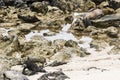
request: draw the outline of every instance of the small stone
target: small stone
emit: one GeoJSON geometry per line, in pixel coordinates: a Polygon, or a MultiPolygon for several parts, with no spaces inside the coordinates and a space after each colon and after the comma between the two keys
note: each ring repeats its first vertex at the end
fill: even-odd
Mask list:
{"type": "Polygon", "coordinates": [[[113,38],[117,38],[118,36],[118,32],[119,32],[117,28],[112,26],[110,27],[108,27],[105,32],[106,32],[109,37],[113,38]]]}

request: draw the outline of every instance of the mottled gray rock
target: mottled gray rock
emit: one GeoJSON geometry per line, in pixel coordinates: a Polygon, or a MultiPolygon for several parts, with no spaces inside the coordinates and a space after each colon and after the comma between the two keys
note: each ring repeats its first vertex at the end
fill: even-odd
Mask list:
{"type": "Polygon", "coordinates": [[[68,47],[77,47],[78,46],[77,42],[76,42],[72,40],[68,40],[67,42],[66,40],[65,46],[68,47]]]}
{"type": "Polygon", "coordinates": [[[27,23],[24,23],[20,24],[17,28],[19,29],[17,30],[24,31],[29,31],[34,28],[36,27],[34,26],[36,25],[27,23]]]}
{"type": "Polygon", "coordinates": [[[48,11],[48,5],[44,2],[34,2],[33,4],[32,2],[31,9],[33,11],[38,12],[44,14],[46,14],[48,11]]]}
{"type": "Polygon", "coordinates": [[[120,0],[110,0],[109,2],[109,6],[114,9],[120,8],[120,0]]]}
{"type": "Polygon", "coordinates": [[[18,18],[25,22],[31,23],[39,21],[39,20],[35,15],[35,14],[31,12],[32,13],[29,12],[25,14],[21,13],[23,14],[18,14],[18,18]]]}
{"type": "Polygon", "coordinates": [[[64,80],[70,77],[67,76],[67,75],[62,72],[62,70],[58,70],[60,71],[50,72],[42,75],[38,80],[64,80]]]}
{"type": "Polygon", "coordinates": [[[83,31],[85,29],[85,25],[82,19],[80,18],[78,18],[72,25],[70,29],[71,30],[83,31]]]}
{"type": "Polygon", "coordinates": [[[19,51],[20,49],[20,44],[18,38],[18,36],[17,35],[13,35],[12,37],[11,35],[11,43],[4,49],[3,53],[7,55],[8,56],[12,56],[13,55],[15,51],[19,51]]]}
{"type": "Polygon", "coordinates": [[[53,36],[57,33],[53,32],[47,32],[49,33],[45,33],[42,35],[47,36],[53,36]]]}
{"type": "Polygon", "coordinates": [[[6,71],[3,73],[4,79],[5,80],[9,80],[7,79],[12,80],[29,80],[26,76],[16,71],[6,71]]]}
{"type": "Polygon", "coordinates": [[[66,23],[67,23],[71,24],[73,21],[74,20],[73,16],[67,16],[65,19],[66,23]]]}
{"type": "Polygon", "coordinates": [[[111,15],[106,15],[106,16],[99,18],[101,19],[92,20],[92,24],[96,27],[100,27],[105,28],[111,26],[119,27],[120,23],[119,25],[120,21],[120,15],[118,14],[113,14],[111,15]]]}
{"type": "Polygon", "coordinates": [[[117,28],[112,26],[110,27],[108,27],[105,31],[106,34],[107,32],[107,35],[113,38],[119,37],[118,36],[118,32],[119,32],[117,28]]]}
{"type": "Polygon", "coordinates": [[[76,56],[83,57],[87,55],[81,50],[79,50],[81,49],[77,47],[77,48],[70,47],[66,47],[60,50],[60,51],[55,54],[50,58],[51,60],[63,63],[65,62],[66,63],[70,61],[73,56],[76,56]]]}
{"type": "Polygon", "coordinates": [[[4,78],[3,77],[2,74],[7,70],[9,70],[11,66],[13,66],[17,65],[20,61],[17,59],[9,57],[4,57],[5,56],[0,55],[1,56],[3,57],[1,57],[0,58],[0,79],[4,78]]]}
{"type": "Polygon", "coordinates": [[[100,50],[105,49],[108,45],[109,47],[108,43],[103,40],[94,40],[90,43],[90,47],[93,48],[94,48],[99,51],[100,50]]]}
{"type": "Polygon", "coordinates": [[[120,46],[115,46],[107,53],[110,54],[120,54],[120,46]]]}

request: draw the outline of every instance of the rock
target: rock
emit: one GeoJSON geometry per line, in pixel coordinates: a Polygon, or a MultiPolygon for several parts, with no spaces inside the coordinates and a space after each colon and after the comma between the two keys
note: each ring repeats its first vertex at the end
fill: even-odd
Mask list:
{"type": "Polygon", "coordinates": [[[92,32],[96,30],[96,27],[94,26],[88,26],[85,30],[85,32],[92,32]]]}
{"type": "Polygon", "coordinates": [[[90,43],[90,47],[93,48],[94,48],[99,51],[106,48],[108,45],[109,47],[108,43],[107,43],[103,40],[94,40],[90,43]]]}
{"type": "Polygon", "coordinates": [[[51,4],[54,6],[56,6],[60,9],[65,13],[68,13],[74,10],[75,8],[75,3],[74,5],[72,1],[59,0],[55,0],[57,1],[51,1],[51,4]]]}
{"type": "Polygon", "coordinates": [[[58,40],[54,40],[53,45],[54,47],[55,45],[56,49],[55,48],[56,52],[64,48],[64,46],[66,42],[65,40],[61,39],[56,39],[58,40]]]}
{"type": "Polygon", "coordinates": [[[57,33],[53,32],[47,32],[49,33],[45,33],[42,35],[47,36],[53,36],[57,33]]]}
{"type": "Polygon", "coordinates": [[[120,8],[117,8],[119,9],[115,9],[117,10],[114,12],[119,13],[120,13],[120,8]]]}
{"type": "Polygon", "coordinates": [[[85,28],[85,26],[83,20],[80,18],[76,20],[72,25],[70,29],[71,30],[83,31],[85,28]]]}
{"type": "Polygon", "coordinates": [[[17,26],[17,23],[0,23],[0,27],[4,28],[8,28],[17,26]]]}
{"type": "Polygon", "coordinates": [[[67,23],[71,24],[73,21],[74,20],[73,16],[67,16],[65,19],[66,23],[67,23]]]}
{"type": "Polygon", "coordinates": [[[118,37],[118,32],[119,32],[117,28],[112,26],[110,27],[108,27],[105,31],[105,33],[108,33],[106,34],[112,38],[114,38],[118,37]]]}
{"type": "Polygon", "coordinates": [[[120,44],[120,39],[116,38],[113,38],[109,44],[111,45],[109,46],[119,46],[120,44]]]}
{"type": "Polygon", "coordinates": [[[33,4],[32,2],[31,9],[33,11],[38,12],[44,14],[46,14],[48,11],[48,7],[46,3],[44,2],[34,2],[33,4]]]}
{"type": "MultiPolygon", "coordinates": [[[[14,5],[15,7],[26,8],[27,6],[27,4],[24,4],[26,3],[22,0],[13,0],[14,1],[14,5]]],[[[11,0],[10,0],[10,1],[11,1],[11,0]]]]}
{"type": "Polygon", "coordinates": [[[0,0],[0,7],[5,6],[5,4],[3,0],[0,0]]]}
{"type": "Polygon", "coordinates": [[[7,57],[2,56],[4,55],[0,55],[1,56],[3,57],[0,57],[0,64],[1,62],[0,67],[0,79],[2,79],[4,77],[2,76],[5,71],[9,70],[11,66],[14,66],[18,64],[19,62],[19,60],[15,58],[7,57]]]}
{"type": "Polygon", "coordinates": [[[65,46],[68,47],[77,47],[78,46],[77,42],[76,42],[72,40],[68,40],[67,42],[66,40],[65,46]]]}
{"type": "Polygon", "coordinates": [[[72,57],[70,53],[69,55],[67,52],[62,53],[64,52],[59,52],[57,53],[51,57],[51,61],[52,60],[63,63],[67,63],[71,58],[72,57]]]}
{"type": "Polygon", "coordinates": [[[110,0],[109,2],[109,6],[114,9],[120,8],[120,0],[110,0]]]}
{"type": "Polygon", "coordinates": [[[96,6],[97,5],[103,2],[105,0],[93,0],[91,1],[95,2],[96,6]]]}
{"type": "Polygon", "coordinates": [[[97,7],[102,8],[109,6],[109,5],[108,1],[104,1],[100,3],[97,7]]]}
{"type": "Polygon", "coordinates": [[[19,30],[24,32],[29,31],[34,28],[37,27],[33,24],[27,23],[23,23],[21,24],[17,27],[18,29],[19,30]]]}
{"type": "Polygon", "coordinates": [[[30,13],[32,14],[27,13],[29,14],[18,14],[18,18],[24,21],[24,22],[31,23],[39,21],[39,20],[35,15],[35,14],[30,13]]]}
{"type": "Polygon", "coordinates": [[[3,73],[4,79],[5,80],[9,80],[7,79],[12,80],[29,80],[26,76],[16,71],[6,71],[3,73]]]}
{"type": "Polygon", "coordinates": [[[83,5],[85,5],[83,10],[86,11],[88,11],[93,8],[93,9],[96,8],[96,4],[90,0],[86,0],[88,1],[84,3],[86,4],[83,5]]]}
{"type": "Polygon", "coordinates": [[[120,46],[115,46],[107,53],[110,54],[115,54],[113,55],[117,54],[120,54],[120,46]]]}
{"type": "Polygon", "coordinates": [[[70,77],[68,77],[68,76],[64,74],[60,69],[59,71],[51,72],[47,73],[42,75],[38,80],[48,80],[46,79],[51,80],[64,80],[70,77]]]}
{"type": "Polygon", "coordinates": [[[48,66],[52,66],[53,67],[61,65],[66,64],[66,62],[62,62],[54,61],[52,63],[48,64],[48,66]]]}
{"type": "Polygon", "coordinates": [[[55,54],[50,58],[51,60],[63,63],[65,62],[66,63],[70,61],[73,56],[76,56],[83,57],[87,55],[81,50],[80,49],[80,48],[66,47],[60,50],[60,51],[55,54]]]}
{"type": "Polygon", "coordinates": [[[32,37],[30,41],[25,43],[23,46],[22,51],[23,52],[25,53],[21,55],[23,56],[21,57],[31,56],[29,57],[37,56],[35,57],[39,56],[42,56],[46,58],[48,58],[55,54],[55,51],[56,47],[55,46],[51,46],[52,44],[52,42],[47,40],[41,36],[36,36],[32,37]]]}
{"type": "Polygon", "coordinates": [[[50,26],[48,28],[53,31],[56,31],[57,33],[57,30],[61,30],[62,29],[61,25],[65,23],[64,22],[63,20],[54,20],[52,21],[48,23],[47,22],[47,26],[50,26]]]}
{"type": "Polygon", "coordinates": [[[36,35],[31,37],[31,41],[29,41],[33,43],[37,46],[38,43],[39,45],[38,45],[40,48],[40,45],[48,46],[52,45],[51,44],[51,41],[50,41],[46,39],[42,36],[37,35],[39,36],[36,35]]]}
{"type": "Polygon", "coordinates": [[[12,40],[11,44],[6,47],[3,52],[5,54],[8,56],[12,56],[14,52],[20,50],[20,45],[18,40],[18,36],[16,35],[12,36],[11,37],[11,42],[12,40]]]}
{"type": "Polygon", "coordinates": [[[111,26],[119,27],[120,19],[120,15],[118,14],[114,14],[110,15],[105,15],[105,16],[100,18],[100,19],[93,20],[91,21],[94,26],[96,27],[100,27],[105,28],[111,26]]]}

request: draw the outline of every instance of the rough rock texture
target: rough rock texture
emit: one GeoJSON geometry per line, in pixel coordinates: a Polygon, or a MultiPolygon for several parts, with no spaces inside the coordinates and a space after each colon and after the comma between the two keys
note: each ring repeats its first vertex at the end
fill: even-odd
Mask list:
{"type": "MultiPolygon", "coordinates": [[[[43,68],[45,67],[45,71],[47,71],[59,68],[63,68],[69,74],[73,76],[72,72],[75,72],[72,70],[79,71],[84,75],[82,72],[84,71],[87,76],[86,78],[91,77],[89,71],[93,71],[90,69],[99,70],[103,73],[108,71],[112,69],[107,69],[115,64],[114,63],[108,64],[110,59],[111,59],[119,63],[119,59],[111,56],[116,55],[119,57],[120,49],[119,43],[120,35],[120,0],[0,0],[0,57],[0,70],[1,70],[0,75],[0,79],[3,78],[2,74],[13,66],[18,64],[22,67],[27,58],[30,58],[35,64],[43,68]],[[95,66],[100,62],[98,61],[102,61],[101,63],[108,62],[102,66],[104,68],[102,71],[100,63],[98,69],[95,66]],[[106,70],[105,65],[109,65],[106,70]],[[91,65],[91,63],[96,64],[96,65],[91,65]],[[91,66],[94,68],[87,68],[91,66]],[[102,56],[106,56],[103,59],[102,56]],[[53,69],[47,69],[51,67],[53,69]],[[51,38],[56,38],[55,40],[51,38]],[[81,66],[83,67],[81,70],[81,66]]],[[[40,77],[42,73],[31,76],[26,76],[31,80],[37,80],[37,75],[40,77]]],[[[57,77],[52,76],[56,80],[65,80],[64,75],[61,75],[57,77]]],[[[17,73],[13,76],[20,73],[10,71],[11,74],[17,73]]],[[[23,77],[17,76],[18,80],[23,77]]],[[[80,74],[76,74],[75,78],[79,76],[80,74]]],[[[29,67],[26,71],[30,72],[29,67]]],[[[119,67],[119,64],[116,64],[117,68],[119,67]]],[[[5,77],[11,78],[11,76],[7,76],[5,77]]],[[[76,78],[71,80],[77,80],[76,78]]],[[[46,76],[42,75],[44,76],[43,80],[46,76]]],[[[49,78],[51,77],[46,77],[49,78]]],[[[17,79],[12,79],[15,80],[17,79]]]]}
{"type": "Polygon", "coordinates": [[[4,79],[4,80],[8,80],[6,79],[13,80],[29,80],[26,76],[16,71],[6,71],[3,73],[4,79]]]}
{"type": "Polygon", "coordinates": [[[120,22],[120,15],[118,14],[114,14],[112,15],[107,15],[103,17],[101,17],[101,18],[96,20],[92,20],[92,24],[97,27],[101,27],[106,28],[104,27],[114,26],[118,27],[120,22]]]}

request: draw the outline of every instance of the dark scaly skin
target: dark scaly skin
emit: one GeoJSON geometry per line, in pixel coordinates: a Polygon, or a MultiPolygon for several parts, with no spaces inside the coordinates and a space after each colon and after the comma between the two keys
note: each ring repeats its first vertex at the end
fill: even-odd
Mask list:
{"type": "Polygon", "coordinates": [[[47,72],[42,68],[44,67],[38,67],[37,64],[36,64],[31,60],[28,58],[28,60],[24,62],[25,66],[22,72],[22,73],[26,75],[26,71],[25,70],[27,69],[31,71],[30,75],[32,75],[36,73],[37,72],[47,72]]]}

